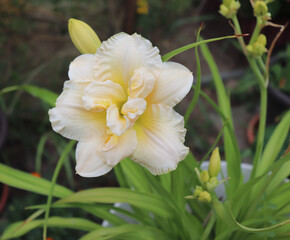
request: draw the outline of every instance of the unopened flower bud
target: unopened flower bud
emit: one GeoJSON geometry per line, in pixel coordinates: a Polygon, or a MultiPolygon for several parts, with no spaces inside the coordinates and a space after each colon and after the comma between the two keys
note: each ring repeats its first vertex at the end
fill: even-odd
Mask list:
{"type": "Polygon", "coordinates": [[[210,177],[209,176],[209,172],[207,170],[203,170],[200,174],[200,179],[202,182],[204,184],[208,182],[210,177]]]}
{"type": "Polygon", "coordinates": [[[261,17],[268,13],[268,8],[265,2],[263,1],[256,1],[254,5],[254,15],[257,17],[261,17]]]}
{"type": "Polygon", "coordinates": [[[255,42],[258,42],[263,45],[266,46],[267,40],[266,36],[263,34],[259,34],[258,38],[257,36],[257,41],[255,42]]]}
{"type": "Polygon", "coordinates": [[[265,35],[264,34],[260,34],[257,38],[255,43],[251,45],[248,45],[246,48],[249,54],[254,57],[259,57],[263,55],[266,51],[266,46],[267,40],[265,35]]]}
{"type": "Polygon", "coordinates": [[[89,25],[82,21],[71,18],[69,21],[69,26],[68,26],[71,39],[76,48],[83,54],[88,53],[94,54],[100,46],[101,42],[99,38],[92,28],[89,25]]]}
{"type": "Polygon", "coordinates": [[[203,192],[203,188],[200,186],[196,186],[193,196],[196,198],[200,195],[201,192],[203,192]]]}
{"type": "Polygon", "coordinates": [[[218,176],[219,173],[221,168],[221,161],[219,152],[219,148],[215,148],[212,153],[210,158],[209,167],[209,171],[210,177],[213,177],[218,176]]]}
{"type": "Polygon", "coordinates": [[[239,1],[233,0],[223,0],[223,2],[220,6],[220,14],[229,19],[236,15],[239,8],[240,8],[240,4],[239,1]]]}
{"type": "Polygon", "coordinates": [[[210,192],[204,191],[200,193],[198,199],[200,202],[206,203],[210,203],[211,201],[211,195],[208,193],[210,192]]]}
{"type": "Polygon", "coordinates": [[[211,190],[215,189],[218,184],[219,184],[217,178],[218,177],[211,177],[209,181],[209,182],[206,183],[206,186],[207,190],[211,191],[211,190]]]}

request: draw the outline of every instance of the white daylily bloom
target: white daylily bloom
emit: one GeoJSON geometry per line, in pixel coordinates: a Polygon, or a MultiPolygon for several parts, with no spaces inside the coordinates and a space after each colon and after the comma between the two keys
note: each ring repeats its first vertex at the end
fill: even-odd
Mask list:
{"type": "Polygon", "coordinates": [[[158,49],[152,46],[151,42],[136,34],[131,35],[120,33],[103,42],[95,54],[84,54],[76,58],[70,65],[68,76],[70,80],[65,82],[63,91],[57,100],[55,108],[48,110],[53,129],[65,137],[79,141],[76,152],[77,165],[76,170],[79,175],[86,177],[93,177],[105,174],[124,158],[128,157],[145,167],[154,175],[166,173],[176,168],[178,163],[185,158],[188,152],[188,148],[184,146],[185,129],[183,117],[173,110],[174,106],[183,99],[190,89],[193,81],[192,73],[186,67],[174,62],[162,62],[158,49]]]}

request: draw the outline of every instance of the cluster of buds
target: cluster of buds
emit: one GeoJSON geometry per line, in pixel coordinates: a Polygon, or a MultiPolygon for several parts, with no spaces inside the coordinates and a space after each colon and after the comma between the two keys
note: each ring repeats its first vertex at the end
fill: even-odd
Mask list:
{"type": "Polygon", "coordinates": [[[268,11],[267,3],[265,1],[261,0],[258,0],[254,2],[253,8],[254,14],[257,18],[261,18],[262,22],[265,22],[271,19],[271,15],[268,11]]]}
{"type": "Polygon", "coordinates": [[[225,17],[229,19],[230,19],[236,15],[238,10],[239,9],[241,5],[240,5],[239,1],[233,0],[223,0],[222,4],[220,6],[220,14],[221,14],[225,17]]]}
{"type": "Polygon", "coordinates": [[[257,57],[259,57],[263,55],[266,51],[266,46],[267,40],[265,35],[263,34],[259,34],[259,35],[254,43],[252,44],[247,45],[247,47],[246,48],[250,56],[257,57]]]}
{"type": "Polygon", "coordinates": [[[188,196],[185,198],[192,199],[196,199],[201,202],[206,203],[210,203],[211,201],[211,197],[210,192],[214,190],[221,182],[218,181],[217,178],[221,168],[221,162],[220,158],[219,149],[215,148],[211,155],[210,159],[209,164],[208,170],[203,170],[201,173],[196,167],[195,171],[196,170],[201,186],[196,186],[195,190],[192,196],[188,196]]]}

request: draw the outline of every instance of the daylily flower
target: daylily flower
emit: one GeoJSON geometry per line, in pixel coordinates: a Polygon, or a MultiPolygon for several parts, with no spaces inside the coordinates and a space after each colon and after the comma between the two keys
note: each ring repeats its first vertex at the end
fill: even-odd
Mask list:
{"type": "Polygon", "coordinates": [[[158,48],[152,46],[151,42],[136,34],[130,35],[120,32],[102,43],[95,54],[84,54],[76,58],[69,66],[69,80],[65,82],[63,91],[57,100],[55,108],[48,110],[53,129],[64,137],[78,141],[76,152],[76,170],[79,175],[86,177],[93,177],[105,174],[123,159],[127,157],[147,168],[153,175],[166,173],[176,168],[178,163],[185,158],[188,152],[188,148],[184,146],[185,130],[183,117],[173,110],[174,106],[181,101],[190,90],[193,80],[192,74],[185,66],[172,62],[162,62],[158,48]]]}

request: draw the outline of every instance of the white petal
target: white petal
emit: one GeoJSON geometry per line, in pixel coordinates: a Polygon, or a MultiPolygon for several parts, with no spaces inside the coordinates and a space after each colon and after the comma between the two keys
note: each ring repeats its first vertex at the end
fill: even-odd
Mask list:
{"type": "Polygon", "coordinates": [[[193,82],[193,76],[191,72],[187,68],[180,64],[172,62],[167,62],[162,64],[162,69],[160,69],[160,74],[159,78],[155,82],[155,86],[153,90],[150,95],[145,100],[150,104],[157,104],[162,103],[173,107],[183,99],[187,94],[190,90],[193,82]]]}
{"type": "Polygon", "coordinates": [[[96,65],[96,56],[93,54],[83,54],[74,59],[74,61],[70,63],[69,69],[68,76],[69,74],[69,79],[72,80],[82,81],[93,80],[95,79],[94,68],[93,70],[95,63],[96,65]]]}
{"type": "Polygon", "coordinates": [[[137,148],[131,157],[133,160],[147,168],[152,174],[157,175],[165,173],[175,169],[178,163],[185,158],[188,153],[188,148],[183,145],[186,130],[184,128],[183,118],[170,107],[159,104],[148,106],[144,114],[140,116],[139,121],[138,120],[134,126],[137,133],[137,148]]]}
{"type": "Polygon", "coordinates": [[[130,123],[129,119],[125,116],[121,116],[118,108],[115,104],[112,104],[107,110],[106,120],[107,126],[115,135],[120,136],[128,129],[133,126],[130,123]]]}
{"type": "Polygon", "coordinates": [[[89,110],[94,109],[98,109],[102,110],[107,109],[110,105],[114,104],[119,105],[120,103],[125,101],[127,97],[122,87],[118,84],[112,82],[112,81],[108,80],[104,82],[98,82],[94,81],[92,82],[85,88],[84,93],[83,99],[85,108],[89,110]]]}
{"type": "Polygon", "coordinates": [[[159,50],[155,47],[152,46],[151,42],[136,34],[130,35],[124,33],[120,33],[113,36],[106,41],[104,41],[98,49],[96,53],[97,61],[95,68],[96,78],[100,81],[111,80],[121,85],[126,90],[128,89],[128,85],[130,78],[134,75],[134,70],[140,67],[144,67],[148,69],[153,68],[162,63],[161,58],[159,54],[159,50]]]}
{"type": "Polygon", "coordinates": [[[93,141],[87,142],[79,142],[77,146],[76,153],[76,159],[77,161],[76,170],[78,174],[84,177],[95,177],[103,175],[110,171],[116,164],[125,158],[131,155],[135,149],[137,144],[136,132],[133,130],[129,130],[117,139],[117,143],[113,147],[106,151],[104,150],[108,136],[105,135],[93,141]]]}
{"type": "Polygon", "coordinates": [[[82,99],[83,91],[87,84],[85,83],[78,83],[70,81],[65,82],[64,90],[58,98],[56,103],[56,107],[50,110],[49,111],[49,118],[52,125],[53,130],[57,132],[63,136],[67,138],[76,140],[81,141],[88,141],[96,137],[104,134],[106,130],[106,125],[105,120],[106,116],[104,111],[99,113],[85,110],[82,99]]]}
{"type": "Polygon", "coordinates": [[[134,71],[134,75],[131,77],[129,85],[129,89],[130,97],[135,98],[144,98],[148,96],[152,91],[154,87],[155,80],[155,76],[147,69],[143,67],[140,67],[134,71]]]}
{"type": "Polygon", "coordinates": [[[127,116],[129,119],[133,120],[137,120],[138,117],[143,114],[146,108],[147,104],[147,102],[142,98],[129,98],[127,102],[122,106],[121,112],[122,114],[127,116]]]}

